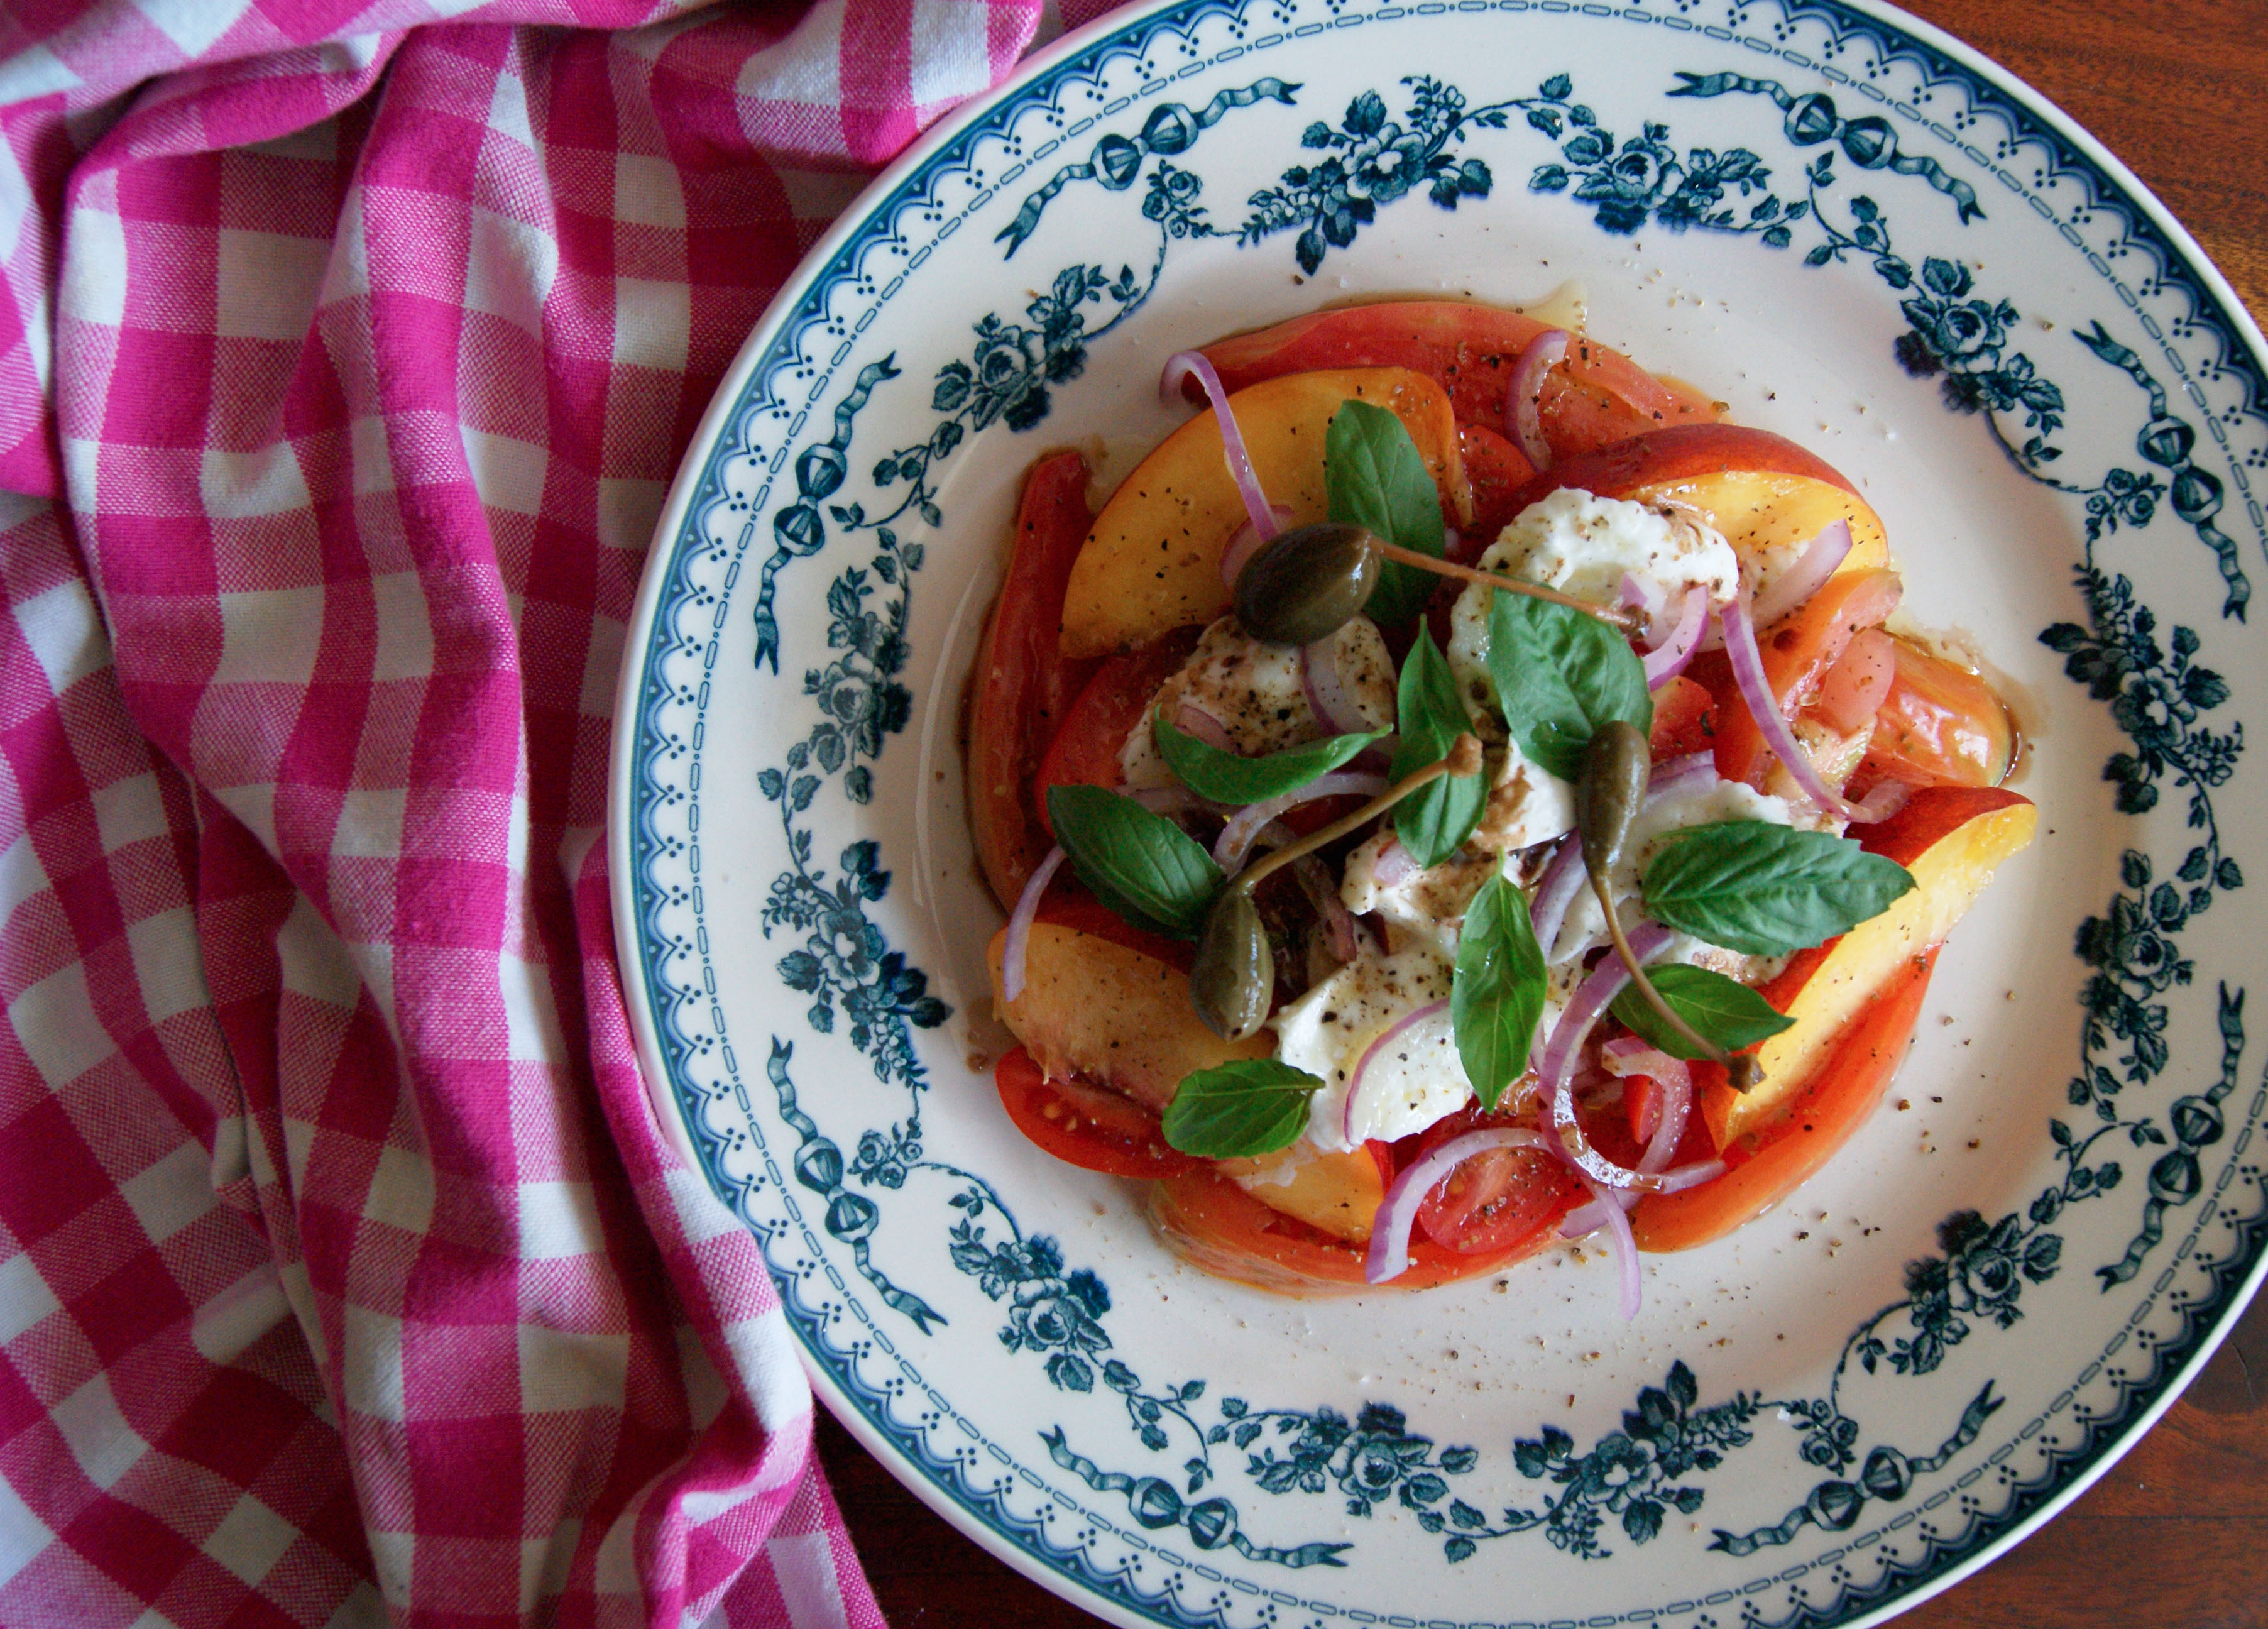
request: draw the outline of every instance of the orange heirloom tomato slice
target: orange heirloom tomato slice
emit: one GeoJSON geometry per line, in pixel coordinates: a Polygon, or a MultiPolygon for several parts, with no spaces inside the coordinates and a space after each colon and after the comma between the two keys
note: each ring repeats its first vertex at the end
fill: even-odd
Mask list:
{"type": "Polygon", "coordinates": [[[1876,711],[1874,733],[1852,784],[1859,791],[1883,778],[1893,778],[1915,785],[1994,786],[2006,778],[2015,756],[2015,730],[2007,706],[1978,674],[1895,638],[1896,674],[1889,694],[1876,711]]]}

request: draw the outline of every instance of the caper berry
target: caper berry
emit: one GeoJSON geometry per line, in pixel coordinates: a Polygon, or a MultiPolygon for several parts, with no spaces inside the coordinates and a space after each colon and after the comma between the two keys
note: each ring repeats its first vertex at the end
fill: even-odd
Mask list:
{"type": "Polygon", "coordinates": [[[1585,866],[1594,877],[1604,878],[1621,859],[1631,825],[1645,799],[1651,770],[1648,737],[1626,721],[1613,720],[1599,728],[1586,749],[1581,774],[1575,789],[1575,813],[1585,866]]]}
{"type": "Polygon", "coordinates": [[[1344,523],[1320,522],[1287,530],[1258,549],[1241,570],[1233,591],[1238,623],[1252,638],[1274,643],[1305,645],[1329,637],[1363,609],[1377,584],[1382,564],[1376,537],[1364,527],[1344,523]]]}
{"type": "Polygon", "coordinates": [[[1192,1003],[1202,1021],[1224,1039],[1239,1043],[1255,1035],[1266,1021],[1272,1003],[1275,982],[1273,952],[1263,920],[1248,891],[1233,887],[1225,889],[1207,914],[1189,977],[1192,1003]]]}

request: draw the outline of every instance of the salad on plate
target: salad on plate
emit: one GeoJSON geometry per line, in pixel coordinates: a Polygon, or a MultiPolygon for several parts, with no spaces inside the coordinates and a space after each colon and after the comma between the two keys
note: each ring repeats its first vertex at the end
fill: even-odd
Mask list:
{"type": "Polygon", "coordinates": [[[1173,357],[1162,385],[1201,406],[1091,512],[1087,458],[1057,452],[1031,468],[968,697],[967,765],[976,854],[1008,919],[990,947],[995,1011],[1019,1043],[994,1072],[1009,1117],[1042,1149],[1083,1168],[1146,1181],[1150,1220],[1179,1255],[1210,1272],[1290,1294],[1425,1287],[1492,1272],[1557,1242],[1606,1233],[1634,1313],[1640,1252],[1703,1244],[1763,1213],[1823,1165],[1880,1103],[1914,1027],[1940,944],[2001,862],[2031,840],[2035,808],[2003,785],[2019,755],[2009,710],[1972,667],[1896,621],[1902,586],[1881,521],[1850,479],[1785,438],[1720,421],[1718,403],[1587,338],[1512,309],[1414,300],[1328,309],[1173,357]]]}

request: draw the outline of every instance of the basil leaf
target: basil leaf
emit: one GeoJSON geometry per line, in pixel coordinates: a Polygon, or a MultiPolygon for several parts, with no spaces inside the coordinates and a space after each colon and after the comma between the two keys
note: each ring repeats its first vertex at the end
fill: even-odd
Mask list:
{"type": "Polygon", "coordinates": [[[1200,796],[1225,805],[1241,806],[1264,801],[1307,785],[1324,774],[1341,767],[1382,737],[1382,733],[1350,733],[1293,747],[1260,758],[1248,758],[1217,748],[1178,729],[1160,714],[1154,721],[1154,739],[1160,756],[1187,786],[1200,796]]]}
{"type": "Polygon", "coordinates": [[[1161,1118],[1167,1146],[1184,1154],[1211,1159],[1248,1157],[1281,1150],[1299,1139],[1307,1122],[1309,1097],[1324,1084],[1319,1078],[1274,1059],[1236,1060],[1185,1076],[1161,1118]]]}
{"type": "Polygon", "coordinates": [[[1498,872],[1484,884],[1466,911],[1455,965],[1450,1003],[1454,1029],[1462,1066],[1483,1108],[1493,1109],[1507,1087],[1525,1072],[1545,999],[1547,971],[1524,896],[1498,872]]]}
{"type": "Polygon", "coordinates": [[[1650,731],[1653,707],[1641,662],[1620,633],[1591,615],[1553,602],[1498,590],[1492,595],[1487,664],[1509,732],[1527,758],[1565,781],[1579,780],[1585,749],[1597,729],[1613,719],[1629,722],[1643,734],[1650,731]]]}
{"type": "Polygon", "coordinates": [[[1857,841],[1764,822],[1744,821],[1692,827],[1673,835],[1648,863],[1642,880],[1646,912],[1667,925],[1720,947],[1748,954],[1774,955],[1821,944],[1877,914],[1916,885],[1909,872],[1889,859],[1867,852],[1857,841]]]}
{"type": "Polygon", "coordinates": [[[1226,880],[1206,850],[1170,822],[1110,788],[1058,784],[1048,789],[1049,814],[1056,835],[1081,881],[1107,906],[1132,923],[1177,937],[1195,940],[1201,932],[1205,912],[1226,880]]]}
{"type": "MultiPolygon", "coordinates": [[[[1325,466],[1329,520],[1359,525],[1389,543],[1439,558],[1445,554],[1446,539],[1438,490],[1406,426],[1394,412],[1366,402],[1350,399],[1333,417],[1326,433],[1325,466]]],[[[1441,579],[1431,573],[1388,560],[1366,607],[1366,615],[1381,625],[1414,615],[1425,607],[1441,579]]]]}
{"type": "MultiPolygon", "coordinates": [[[[1400,673],[1398,689],[1399,746],[1388,777],[1395,783],[1442,757],[1469,723],[1453,674],[1426,630],[1422,627],[1400,673]]],[[[1485,806],[1487,787],[1482,774],[1467,777],[1441,776],[1396,804],[1394,814],[1396,834],[1418,866],[1431,866],[1453,855],[1475,828],[1485,806]]]]}
{"type": "MultiPolygon", "coordinates": [[[[1756,991],[1714,970],[1692,966],[1672,964],[1647,968],[1649,977],[1671,1008],[1700,1035],[1727,1050],[1741,1050],[1792,1027],[1793,1021],[1773,1009],[1756,991]]],[[[1663,1020],[1634,984],[1625,988],[1610,1005],[1609,1012],[1646,1043],[1674,1058],[1692,1061],[1706,1056],[1663,1020]]]]}

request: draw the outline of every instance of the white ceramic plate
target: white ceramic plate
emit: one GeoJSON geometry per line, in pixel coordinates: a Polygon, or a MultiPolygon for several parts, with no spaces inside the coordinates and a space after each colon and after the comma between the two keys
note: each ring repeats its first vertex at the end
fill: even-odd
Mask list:
{"type": "Polygon", "coordinates": [[[1279,1628],[1336,1622],[1846,1625],[1889,1614],[1976,1566],[2072,1497],[2166,1406],[2258,1280],[2268,1208],[2254,1140],[2266,1098],[2243,1005],[2263,963],[2248,887],[2264,794],[2239,724],[2268,683],[2243,601],[2268,563],[2257,486],[2268,456],[2260,335],[2183,232],[2099,147],[1961,47],[1884,9],[1786,0],[1187,2],[1069,39],[923,144],[847,213],[747,343],[694,444],[664,516],[628,645],[615,747],[612,842],[623,971],[661,1117],[763,1244],[823,1395],[872,1449],[972,1537],[1109,1620],[1279,1628]],[[2044,818],[1946,952],[1895,1099],[1827,1172],[1769,1217],[1707,1250],[1649,1261],[1643,1316],[1620,1323],[1606,1259],[1563,1252],[1470,1286],[1313,1305],[1273,1300],[1181,1268],[1145,1233],[1128,1188],[1057,1164],[1021,1139],[966,1058],[995,909],[976,877],[963,823],[955,714],[1021,473],[1042,449],[1092,437],[1146,446],[1174,422],[1154,384],[1170,350],[1356,295],[1437,291],[1531,301],[1570,278],[1587,287],[1592,332],[1815,450],[1859,481],[1887,522],[1918,620],[1965,634],[2016,697],[2036,743],[2021,782],[2044,818]]]}

